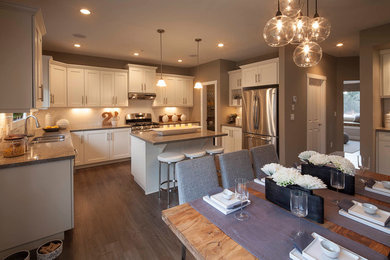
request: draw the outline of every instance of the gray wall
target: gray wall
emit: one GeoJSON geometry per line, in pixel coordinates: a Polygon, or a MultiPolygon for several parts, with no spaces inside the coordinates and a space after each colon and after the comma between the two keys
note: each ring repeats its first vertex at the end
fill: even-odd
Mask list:
{"type": "Polygon", "coordinates": [[[390,24],[384,25],[364,30],[360,32],[360,78],[361,100],[361,127],[360,131],[361,139],[361,155],[369,155],[371,159],[371,169],[375,169],[375,128],[382,126],[383,114],[383,109],[389,107],[388,100],[385,101],[380,98],[380,73],[379,50],[384,49],[389,47],[390,39],[390,24]]]}
{"type": "Polygon", "coordinates": [[[327,153],[331,152],[342,145],[337,143],[337,133],[343,130],[335,128],[337,119],[334,114],[337,110],[336,71],[337,63],[336,57],[324,54],[319,64],[311,68],[300,68],[294,64],[292,57],[295,46],[289,46],[280,48],[279,53],[280,63],[279,116],[280,156],[282,164],[291,165],[299,159],[297,157],[300,152],[307,150],[307,88],[307,73],[321,75],[327,77],[326,94],[326,149],[327,153]],[[298,101],[295,107],[295,111],[290,110],[293,96],[297,96],[298,101]],[[290,113],[295,113],[295,120],[290,120],[290,113]],[[333,147],[330,146],[333,142],[333,147]]]}

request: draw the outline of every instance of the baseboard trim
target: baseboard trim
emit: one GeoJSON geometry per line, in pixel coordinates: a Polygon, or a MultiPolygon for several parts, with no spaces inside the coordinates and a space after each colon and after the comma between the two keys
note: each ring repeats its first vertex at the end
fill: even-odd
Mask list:
{"type": "Polygon", "coordinates": [[[125,158],[121,159],[106,161],[97,163],[87,164],[76,166],[75,167],[76,170],[79,169],[94,167],[96,166],[100,166],[104,165],[117,163],[122,162],[131,161],[131,160],[130,156],[129,158],[125,158]]]}

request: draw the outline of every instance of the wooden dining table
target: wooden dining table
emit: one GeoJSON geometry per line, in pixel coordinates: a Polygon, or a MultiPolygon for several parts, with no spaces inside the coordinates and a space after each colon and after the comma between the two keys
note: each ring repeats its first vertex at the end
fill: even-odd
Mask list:
{"type": "MultiPolygon", "coordinates": [[[[168,226],[181,242],[196,259],[258,259],[236,242],[192,207],[188,202],[162,211],[162,219],[168,226]]],[[[332,231],[366,246],[386,256],[390,255],[390,247],[386,246],[360,234],[331,222],[326,220],[322,226],[332,231]]],[[[356,194],[355,197],[366,200],[373,204],[382,205],[390,208],[390,203],[388,203],[356,194]]],[[[364,176],[373,178],[376,180],[386,180],[390,181],[390,176],[379,174],[372,172],[366,172],[364,176]]],[[[265,200],[265,194],[253,189],[249,189],[250,194],[265,200]]]]}

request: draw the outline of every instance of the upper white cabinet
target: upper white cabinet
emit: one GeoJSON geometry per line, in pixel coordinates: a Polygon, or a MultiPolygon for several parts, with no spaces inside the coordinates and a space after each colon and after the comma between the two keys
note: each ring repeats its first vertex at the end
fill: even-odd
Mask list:
{"type": "Polygon", "coordinates": [[[390,98],[390,50],[382,50],[380,53],[381,73],[381,91],[380,96],[386,98],[390,98]]]}
{"type": "Polygon", "coordinates": [[[41,108],[49,108],[50,106],[50,63],[52,59],[52,56],[42,55],[42,71],[43,79],[42,77],[43,84],[42,82],[41,97],[42,97],[41,102],[41,108]]]}
{"type": "Polygon", "coordinates": [[[126,72],[115,72],[114,87],[114,91],[115,101],[114,106],[128,106],[128,73],[126,72]]]}
{"type": "Polygon", "coordinates": [[[240,70],[237,70],[228,72],[229,74],[229,105],[232,106],[241,106],[242,100],[242,71],[240,70]]]}
{"type": "Polygon", "coordinates": [[[50,62],[49,65],[49,78],[50,100],[50,107],[66,107],[67,105],[67,69],[65,64],[55,64],[54,62],[50,62]]]}
{"type": "MultiPolygon", "coordinates": [[[[166,87],[157,87],[156,94],[156,98],[152,106],[170,106],[193,107],[193,77],[187,76],[176,75],[164,74],[163,77],[167,85],[166,87]]],[[[155,82],[160,78],[158,75],[155,82]]]]}
{"type": "Polygon", "coordinates": [[[0,112],[25,112],[33,108],[42,106],[43,102],[43,93],[42,56],[42,37],[46,32],[41,12],[36,9],[4,2],[0,2],[0,20],[1,42],[0,55],[1,59],[0,68],[1,87],[0,104],[0,112]]]}
{"type": "Polygon", "coordinates": [[[85,103],[84,88],[84,69],[78,68],[68,67],[67,70],[67,88],[68,106],[71,107],[83,107],[85,103]]]}
{"type": "Polygon", "coordinates": [[[85,78],[84,97],[85,95],[84,105],[87,107],[95,107],[100,106],[100,71],[98,70],[85,70],[85,78]]]}
{"type": "Polygon", "coordinates": [[[156,80],[155,82],[156,74],[156,67],[143,66],[139,65],[128,64],[129,72],[129,92],[135,92],[152,93],[156,93],[156,80]]]}
{"type": "MultiPolygon", "coordinates": [[[[101,79],[100,85],[101,89],[100,91],[101,93],[101,100],[100,102],[102,106],[110,106],[114,104],[115,102],[115,73],[113,72],[108,71],[104,71],[100,73],[101,79]]],[[[127,94],[126,92],[126,96],[127,98],[127,94]]]]}
{"type": "Polygon", "coordinates": [[[276,59],[272,59],[260,62],[250,64],[241,66],[240,67],[242,70],[242,87],[257,86],[276,84],[280,83],[279,82],[279,58],[274,58],[276,59]]]}

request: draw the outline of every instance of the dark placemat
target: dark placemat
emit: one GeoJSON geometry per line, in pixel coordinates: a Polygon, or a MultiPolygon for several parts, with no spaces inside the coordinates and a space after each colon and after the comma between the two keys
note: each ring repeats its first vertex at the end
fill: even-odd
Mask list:
{"type": "MultiPolygon", "coordinates": [[[[245,248],[256,257],[260,259],[288,259],[289,253],[294,247],[293,238],[293,233],[297,231],[300,219],[289,212],[277,206],[272,203],[252,195],[250,199],[253,203],[244,209],[250,214],[249,220],[241,222],[234,218],[234,213],[226,216],[201,199],[190,202],[190,205],[211,222],[219,228],[228,236],[245,248]]],[[[324,237],[329,239],[358,254],[369,259],[387,259],[386,257],[367,247],[340,235],[329,230],[321,226],[301,218],[302,228],[305,232],[310,233],[315,232],[324,237]]]]}

